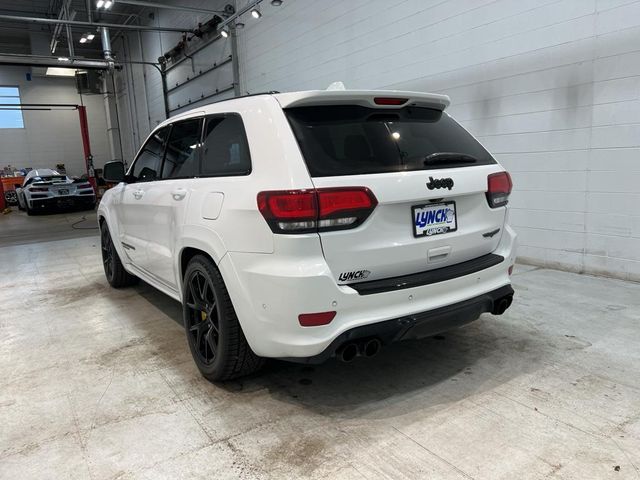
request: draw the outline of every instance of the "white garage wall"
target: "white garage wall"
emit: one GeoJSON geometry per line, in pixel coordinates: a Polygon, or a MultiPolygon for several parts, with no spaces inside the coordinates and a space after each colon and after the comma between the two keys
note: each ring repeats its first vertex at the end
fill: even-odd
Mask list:
{"type": "MultiPolygon", "coordinates": [[[[0,168],[10,163],[13,167],[54,168],[57,163],[64,163],[69,175],[81,175],[86,172],[78,111],[23,111],[24,129],[0,129],[0,168]]],[[[0,71],[0,85],[19,86],[22,103],[57,103],[80,104],[80,97],[77,93],[74,79],[33,76],[31,81],[26,81],[26,73],[31,72],[31,68],[1,66],[0,71]]],[[[106,120],[103,100],[101,95],[84,95],[83,100],[86,106],[91,144],[95,167],[100,168],[110,157],[106,133],[106,120]]]]}
{"type": "Polygon", "coordinates": [[[348,88],[390,88],[447,93],[453,98],[450,112],[475,134],[512,173],[516,187],[512,196],[511,220],[520,235],[520,259],[537,264],[640,280],[640,28],[640,2],[629,0],[418,0],[286,0],[278,9],[263,1],[263,18],[258,21],[248,18],[240,37],[241,82],[243,93],[273,90],[324,89],[333,81],[342,80],[348,88]]]}
{"type": "MultiPolygon", "coordinates": [[[[161,77],[155,67],[147,65],[127,64],[128,61],[156,62],[161,55],[175,46],[181,39],[181,34],[172,32],[132,32],[117,37],[113,45],[118,61],[125,61],[123,70],[116,74],[116,87],[121,125],[124,156],[127,161],[131,161],[139,147],[151,130],[166,118],[161,77]]],[[[233,91],[199,102],[198,99],[213,94],[218,89],[229,87],[232,82],[231,62],[193,81],[184,83],[187,78],[191,78],[212,66],[214,62],[219,64],[230,55],[230,44],[226,41],[215,41],[193,56],[193,60],[188,59],[167,74],[168,89],[176,88],[176,83],[181,85],[169,94],[170,115],[175,115],[203,103],[220,100],[233,96],[233,91]]],[[[213,17],[207,13],[195,14],[175,10],[147,9],[140,19],[140,23],[146,25],[181,27],[190,30],[213,17]]],[[[234,0],[176,0],[171,3],[214,10],[222,9],[225,4],[230,3],[234,0]]],[[[194,40],[190,45],[195,46],[199,40],[194,40]]]]}

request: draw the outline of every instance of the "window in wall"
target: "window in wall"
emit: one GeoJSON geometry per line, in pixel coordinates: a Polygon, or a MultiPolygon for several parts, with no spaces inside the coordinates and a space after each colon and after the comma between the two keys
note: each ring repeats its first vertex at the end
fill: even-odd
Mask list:
{"type": "MultiPolygon", "coordinates": [[[[0,128],[9,129],[24,128],[24,125],[22,111],[18,109],[6,109],[12,107],[0,107],[0,128]]],[[[15,86],[0,86],[0,104],[8,104],[17,105],[21,103],[19,87],[15,86]]]]}
{"type": "Polygon", "coordinates": [[[215,116],[207,119],[207,123],[205,131],[205,138],[203,144],[202,174],[206,176],[224,176],[247,175],[251,172],[251,162],[247,140],[242,120],[239,114],[227,114],[223,116],[215,116]]]}
{"type": "Polygon", "coordinates": [[[198,156],[199,146],[202,128],[202,118],[180,121],[173,125],[167,145],[166,150],[163,167],[162,178],[186,178],[198,176],[198,156]]]}

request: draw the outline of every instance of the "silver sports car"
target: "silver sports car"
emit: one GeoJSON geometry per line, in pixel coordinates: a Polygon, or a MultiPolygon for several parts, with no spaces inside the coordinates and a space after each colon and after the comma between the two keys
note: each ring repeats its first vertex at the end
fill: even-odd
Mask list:
{"type": "Polygon", "coordinates": [[[27,174],[21,187],[16,189],[19,209],[26,210],[29,216],[36,212],[54,208],[79,207],[90,209],[95,208],[96,197],[92,185],[86,180],[74,180],[63,174],[51,169],[36,169],[27,174]]]}

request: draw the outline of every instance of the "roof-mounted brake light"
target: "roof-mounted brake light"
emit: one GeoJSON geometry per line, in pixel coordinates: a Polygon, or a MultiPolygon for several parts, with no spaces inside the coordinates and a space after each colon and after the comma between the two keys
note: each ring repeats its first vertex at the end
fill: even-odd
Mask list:
{"type": "Polygon", "coordinates": [[[377,105],[401,105],[405,104],[408,100],[408,98],[381,97],[374,97],[374,103],[377,105]]]}

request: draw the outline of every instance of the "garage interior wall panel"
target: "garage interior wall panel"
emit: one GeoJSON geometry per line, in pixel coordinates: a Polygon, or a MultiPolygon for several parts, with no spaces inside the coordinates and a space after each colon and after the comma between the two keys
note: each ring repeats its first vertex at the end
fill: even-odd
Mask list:
{"type": "MultiPolygon", "coordinates": [[[[131,162],[136,152],[153,128],[166,119],[161,76],[153,66],[147,65],[126,64],[118,75],[119,79],[118,106],[120,115],[123,119],[123,124],[128,123],[130,130],[122,129],[124,155],[127,162],[131,162]]],[[[197,79],[183,84],[187,78],[192,79],[216,63],[220,63],[231,54],[229,42],[219,40],[212,43],[167,72],[167,83],[170,90],[176,87],[176,83],[181,86],[169,93],[168,101],[172,116],[201,104],[224,99],[233,96],[233,92],[199,100],[212,94],[217,90],[227,89],[232,83],[232,69],[230,63],[208,73],[197,79]]],[[[129,32],[121,35],[113,44],[117,57],[130,61],[157,62],[159,57],[172,48],[181,40],[181,34],[174,32],[129,32]]],[[[181,27],[190,30],[211,19],[212,15],[161,9],[146,9],[140,19],[141,23],[147,25],[181,27]]],[[[180,5],[204,8],[214,10],[222,9],[227,2],[223,1],[189,1],[181,0],[180,5]]],[[[189,44],[194,45],[199,41],[195,40],[189,44]]]]}
{"type": "MultiPolygon", "coordinates": [[[[53,168],[59,163],[64,163],[68,174],[78,176],[86,173],[85,162],[77,110],[23,111],[24,129],[0,129],[0,144],[2,148],[1,167],[10,164],[14,167],[53,168]]],[[[26,74],[32,72],[31,67],[15,67],[3,66],[0,72],[0,85],[19,86],[22,103],[53,103],[78,104],[82,103],[86,106],[91,144],[95,167],[100,168],[111,159],[108,142],[105,110],[103,95],[84,95],[80,98],[73,78],[47,77],[32,75],[31,81],[27,81],[26,74]]]]}
{"type": "Polygon", "coordinates": [[[515,185],[511,203],[511,221],[520,235],[520,259],[535,264],[640,280],[640,50],[640,1],[624,0],[366,0],[338,1],[290,0],[275,8],[264,2],[260,21],[247,18],[239,37],[242,93],[275,90],[323,89],[335,81],[343,81],[348,88],[389,88],[446,93],[452,97],[450,113],[477,136],[512,174],[515,185]]]}

